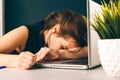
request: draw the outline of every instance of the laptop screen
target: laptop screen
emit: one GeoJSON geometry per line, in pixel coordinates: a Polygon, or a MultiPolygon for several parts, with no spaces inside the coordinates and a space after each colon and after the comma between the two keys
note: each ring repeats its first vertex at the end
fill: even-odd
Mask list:
{"type": "MultiPolygon", "coordinates": [[[[88,39],[89,43],[89,53],[88,57],[89,55],[88,59],[89,63],[88,61],[90,67],[93,67],[100,64],[100,62],[98,52],[98,41],[97,43],[98,39],[100,39],[98,35],[94,29],[93,29],[91,25],[90,26],[89,31],[89,36],[88,34],[89,39],[88,37],[89,41],[88,39]]],[[[88,6],[89,10],[88,14],[89,16],[90,24],[92,23],[94,23],[94,20],[93,20],[95,16],[96,13],[101,13],[101,9],[100,4],[99,4],[93,0],[89,0],[89,2],[88,6]]]]}
{"type": "MultiPolygon", "coordinates": [[[[60,11],[67,10],[71,10],[76,13],[81,14],[86,20],[87,16],[87,0],[12,0],[14,1],[9,0],[5,0],[4,2],[5,16],[4,14],[5,19],[5,23],[4,28],[5,26],[5,33],[6,33],[15,28],[22,25],[26,25],[35,23],[41,20],[45,17],[50,13],[53,11],[60,11]]],[[[85,34],[87,34],[86,32],[85,34]]]]}
{"type": "Polygon", "coordinates": [[[38,1],[30,0],[12,0],[14,1],[5,0],[4,2],[5,16],[4,14],[5,22],[5,33],[6,33],[15,28],[19,26],[24,25],[33,24],[43,19],[49,14],[53,11],[57,11],[70,10],[74,11],[74,12],[82,15],[83,16],[87,17],[87,1],[85,0],[68,0],[70,1],[64,0],[36,0],[38,1]]]}

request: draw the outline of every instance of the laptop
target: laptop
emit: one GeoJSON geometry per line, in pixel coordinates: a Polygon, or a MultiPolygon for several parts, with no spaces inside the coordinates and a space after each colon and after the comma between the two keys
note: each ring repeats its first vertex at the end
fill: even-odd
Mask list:
{"type": "MultiPolygon", "coordinates": [[[[87,33],[88,31],[87,35],[88,33],[88,58],[81,59],[77,59],[71,60],[73,59],[69,60],[71,59],[67,60],[61,60],[49,61],[35,64],[38,66],[41,67],[58,68],[71,69],[89,69],[94,67],[100,65],[100,62],[98,52],[97,40],[100,39],[96,32],[94,30],[90,25],[90,23],[88,23],[87,27],[88,26],[87,30],[88,28],[87,33]]],[[[84,5],[87,6],[86,13],[87,11],[87,17],[90,21],[91,22],[93,22],[93,16],[96,12],[100,12],[101,11],[100,4],[99,4],[92,0],[79,0],[81,1],[85,1],[86,4],[84,5]]]]}
{"type": "MultiPolygon", "coordinates": [[[[88,58],[83,59],[67,60],[58,60],[47,62],[35,64],[38,66],[42,67],[57,68],[73,69],[89,69],[94,67],[100,65],[100,62],[98,52],[97,39],[98,41],[99,37],[92,27],[90,27],[90,23],[88,23],[88,31],[87,29],[88,35],[88,58]]],[[[91,21],[89,22],[94,22],[93,19],[93,17],[96,12],[100,12],[101,11],[100,6],[99,4],[92,0],[76,0],[78,4],[78,2],[80,2],[79,5],[76,6],[80,7],[75,9],[82,12],[80,13],[85,13],[86,11],[86,14],[87,18],[91,21]],[[84,3],[86,4],[83,4],[84,3]],[[84,8],[85,7],[87,8],[84,8]]],[[[4,30],[3,23],[4,19],[3,18],[2,2],[0,2],[1,6],[0,4],[0,38],[3,34],[5,29],[4,30]]],[[[74,2],[75,3],[72,3],[72,0],[70,0],[72,4],[74,4],[76,4],[75,1],[73,0],[74,2]]],[[[68,3],[67,3],[70,8],[73,9],[68,3]]]]}
{"type": "MultiPolygon", "coordinates": [[[[83,59],[65,60],[58,60],[45,62],[41,63],[37,63],[37,65],[36,63],[37,67],[42,67],[57,68],[72,69],[89,69],[94,67],[100,65],[100,62],[98,52],[97,40],[100,39],[99,37],[92,27],[90,27],[90,23],[87,24],[88,28],[87,33],[88,31],[87,35],[88,33],[88,58],[83,59]]],[[[93,17],[96,12],[100,12],[101,11],[100,6],[101,5],[92,0],[78,0],[78,2],[80,1],[79,5],[77,6],[79,7],[78,10],[79,12],[79,10],[83,12],[80,13],[86,13],[86,17],[91,21],[89,22],[94,22],[93,19],[93,17]],[[84,5],[85,6],[83,7],[83,6],[80,5],[84,5]],[[86,11],[84,10],[85,9],[86,9],[86,11]],[[84,3],[86,4],[83,4],[84,3]],[[84,7],[85,7],[87,7],[85,8],[84,7]]],[[[3,12],[2,7],[0,7],[0,33],[0,37],[2,36],[4,32],[3,21],[3,12]]],[[[0,5],[1,6],[3,5],[0,5]]]]}
{"type": "Polygon", "coordinates": [[[2,0],[0,2],[0,38],[2,36],[3,32],[3,19],[2,21],[3,17],[3,12],[2,8],[3,10],[2,4],[2,0]]]}

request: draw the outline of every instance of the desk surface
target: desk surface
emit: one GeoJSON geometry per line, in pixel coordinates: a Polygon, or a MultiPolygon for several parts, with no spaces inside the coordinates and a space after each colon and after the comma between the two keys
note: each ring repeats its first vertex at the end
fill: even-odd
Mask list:
{"type": "Polygon", "coordinates": [[[107,76],[103,69],[101,68],[103,67],[98,67],[93,69],[87,70],[75,70],[59,69],[43,68],[28,70],[21,70],[10,68],[1,69],[0,72],[0,80],[120,80],[120,78],[114,78],[107,76]]]}

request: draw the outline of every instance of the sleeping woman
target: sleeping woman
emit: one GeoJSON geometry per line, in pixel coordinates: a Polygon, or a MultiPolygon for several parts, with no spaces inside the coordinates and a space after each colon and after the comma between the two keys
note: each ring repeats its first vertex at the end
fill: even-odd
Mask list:
{"type": "Polygon", "coordinates": [[[50,13],[45,19],[40,21],[35,24],[29,25],[24,25],[20,26],[17,28],[12,30],[1,37],[0,38],[0,65],[13,68],[24,69],[28,69],[32,67],[36,62],[39,62],[47,60],[52,60],[64,58],[67,59],[86,58],[88,53],[87,42],[87,23],[86,21],[81,15],[74,12],[70,10],[63,10],[65,11],[57,12],[55,11],[50,13]]]}

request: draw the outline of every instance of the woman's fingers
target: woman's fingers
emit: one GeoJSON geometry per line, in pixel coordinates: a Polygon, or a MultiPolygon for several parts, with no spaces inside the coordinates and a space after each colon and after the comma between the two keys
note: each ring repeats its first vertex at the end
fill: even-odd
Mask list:
{"type": "Polygon", "coordinates": [[[27,69],[31,68],[31,65],[26,63],[21,63],[18,68],[21,69],[27,69]]]}
{"type": "Polygon", "coordinates": [[[48,53],[49,53],[50,49],[46,47],[42,47],[44,48],[41,48],[39,52],[36,54],[37,58],[36,60],[37,62],[44,59],[48,53]]]}
{"type": "Polygon", "coordinates": [[[33,53],[26,51],[28,52],[23,52],[19,55],[22,57],[27,58],[31,60],[34,56],[34,54],[31,54],[33,53]]]}
{"type": "Polygon", "coordinates": [[[17,68],[22,69],[28,69],[32,67],[35,62],[35,55],[30,52],[22,52],[19,56],[19,57],[18,61],[19,59],[18,63],[17,68]]]}
{"type": "Polygon", "coordinates": [[[36,61],[39,62],[37,61],[49,60],[53,60],[58,58],[59,56],[58,52],[56,51],[58,50],[54,50],[46,47],[42,47],[44,48],[41,48],[39,52],[36,53],[37,58],[36,61]]]}

